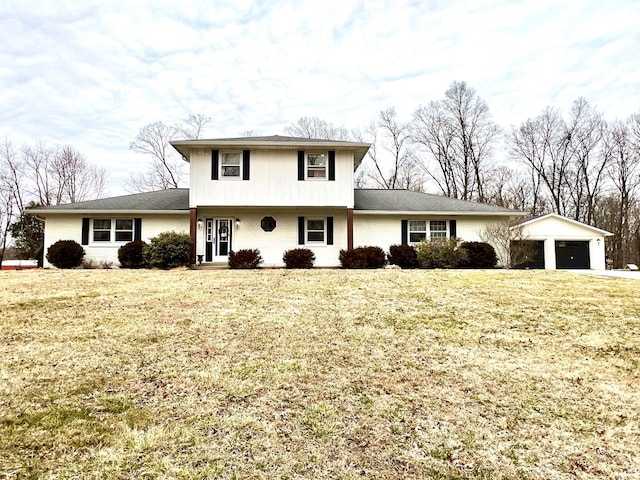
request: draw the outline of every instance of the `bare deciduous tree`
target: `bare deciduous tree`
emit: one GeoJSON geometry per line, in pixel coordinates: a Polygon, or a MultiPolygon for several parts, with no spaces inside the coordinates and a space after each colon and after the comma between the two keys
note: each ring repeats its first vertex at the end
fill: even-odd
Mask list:
{"type": "Polygon", "coordinates": [[[554,213],[566,215],[570,198],[569,185],[570,166],[571,160],[570,138],[566,124],[556,109],[546,108],[540,116],[526,121],[519,127],[512,129],[507,142],[513,158],[522,163],[531,171],[531,178],[538,178],[546,188],[546,193],[550,196],[554,213]]]}
{"type": "Polygon", "coordinates": [[[289,135],[297,137],[313,139],[336,140],[349,140],[350,136],[349,131],[343,126],[336,126],[324,120],[317,117],[302,117],[293,124],[285,128],[285,132],[289,135]]]}
{"type": "Polygon", "coordinates": [[[477,95],[476,91],[464,82],[453,82],[446,92],[443,100],[429,102],[428,106],[421,106],[415,111],[412,124],[412,135],[414,142],[422,146],[427,157],[419,157],[418,163],[422,168],[436,183],[444,195],[465,200],[487,201],[484,189],[485,176],[491,167],[490,160],[493,146],[499,135],[499,128],[492,120],[486,102],[477,95]]]}
{"type": "Polygon", "coordinates": [[[499,221],[487,224],[485,228],[480,232],[480,238],[494,247],[499,260],[499,264],[508,268],[512,268],[532,259],[535,254],[535,249],[525,233],[524,227],[512,219],[507,218],[499,221]]]}
{"type": "Polygon", "coordinates": [[[141,128],[139,132],[130,145],[130,149],[148,156],[151,162],[145,171],[132,174],[125,183],[128,190],[134,192],[141,192],[180,187],[183,183],[184,178],[188,175],[184,162],[170,145],[170,141],[178,138],[191,140],[200,138],[203,133],[204,129],[211,119],[200,114],[192,114],[187,119],[176,125],[168,125],[160,121],[149,124],[141,128]]]}
{"type": "Polygon", "coordinates": [[[380,112],[378,122],[373,122],[363,130],[353,132],[358,141],[372,144],[367,155],[367,166],[363,166],[367,178],[380,189],[407,189],[422,192],[424,180],[416,164],[415,156],[411,147],[411,141],[408,125],[398,121],[395,109],[391,107],[380,112]]]}

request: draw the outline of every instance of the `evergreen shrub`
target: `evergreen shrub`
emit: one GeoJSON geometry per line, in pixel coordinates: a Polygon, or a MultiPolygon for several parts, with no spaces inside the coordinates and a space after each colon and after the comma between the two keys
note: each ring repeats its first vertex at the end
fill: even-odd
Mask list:
{"type": "Polygon", "coordinates": [[[467,259],[467,251],[460,247],[460,241],[456,238],[449,239],[432,239],[420,242],[416,248],[418,261],[420,268],[459,268],[467,259]]]}
{"type": "Polygon", "coordinates": [[[369,246],[368,246],[345,250],[340,250],[339,257],[342,268],[380,268],[384,266],[386,262],[386,257],[384,251],[379,247],[369,246]]]}
{"type": "Polygon", "coordinates": [[[134,269],[145,268],[147,265],[143,253],[144,249],[147,245],[146,242],[140,240],[136,240],[121,246],[118,250],[118,259],[122,268],[129,268],[134,269]]]}
{"type": "Polygon", "coordinates": [[[414,246],[410,245],[391,245],[389,251],[388,258],[389,264],[396,265],[404,269],[418,268],[417,252],[414,246]]]}
{"type": "Polygon", "coordinates": [[[310,249],[302,248],[286,250],[283,255],[283,262],[285,263],[285,267],[289,269],[309,269],[313,267],[315,260],[315,254],[310,249]]]}
{"type": "Polygon", "coordinates": [[[229,252],[228,263],[229,268],[234,269],[256,269],[263,261],[259,249],[241,249],[236,252],[232,251],[229,252]]]}
{"type": "Polygon", "coordinates": [[[84,248],[74,240],[59,240],[53,244],[48,248],[46,257],[49,262],[58,268],[65,269],[77,267],[81,265],[85,254],[84,248]]]}
{"type": "Polygon", "coordinates": [[[465,268],[493,268],[497,263],[497,255],[494,248],[491,244],[484,242],[463,242],[460,247],[466,251],[466,259],[462,262],[461,266],[465,268]]]}
{"type": "Polygon", "coordinates": [[[169,269],[189,265],[190,259],[191,239],[188,234],[180,233],[173,231],[163,232],[151,239],[148,245],[143,248],[143,256],[149,267],[154,268],[169,269]]]}

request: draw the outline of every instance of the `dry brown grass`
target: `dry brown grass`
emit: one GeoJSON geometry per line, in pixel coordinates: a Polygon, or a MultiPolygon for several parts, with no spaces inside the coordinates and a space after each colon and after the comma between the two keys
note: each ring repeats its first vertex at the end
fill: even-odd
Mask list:
{"type": "Polygon", "coordinates": [[[640,409],[640,302],[637,281],[580,276],[562,272],[458,271],[283,271],[75,271],[1,272],[0,277],[0,471],[7,478],[418,478],[467,479],[640,478],[638,413],[640,409]]]}

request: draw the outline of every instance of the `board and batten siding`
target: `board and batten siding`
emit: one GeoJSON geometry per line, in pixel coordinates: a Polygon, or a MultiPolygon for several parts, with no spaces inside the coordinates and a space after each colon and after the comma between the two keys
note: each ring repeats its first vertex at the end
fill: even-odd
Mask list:
{"type": "MultiPolygon", "coordinates": [[[[107,213],[99,215],[93,214],[89,215],[73,214],[74,215],[60,214],[47,216],[44,243],[45,256],[43,266],[49,268],[54,267],[46,260],[46,254],[49,247],[59,240],[73,240],[82,245],[82,227],[83,218],[142,218],[142,240],[148,242],[150,238],[157,236],[159,233],[172,230],[181,233],[189,233],[189,214],[187,212],[178,214],[162,214],[152,215],[130,214],[111,214],[107,213]]],[[[126,242],[98,244],[93,242],[89,237],[89,245],[83,245],[85,252],[85,259],[99,263],[103,261],[112,262],[114,267],[119,265],[117,254],[118,248],[126,242]]]]}
{"type": "MultiPolygon", "coordinates": [[[[191,154],[190,196],[189,201],[191,208],[210,205],[223,206],[248,206],[311,207],[315,206],[328,207],[338,206],[352,208],[354,203],[353,182],[354,161],[352,152],[335,151],[335,180],[326,179],[298,181],[298,150],[262,150],[258,149],[250,151],[250,180],[234,179],[212,179],[212,156],[211,149],[195,149],[191,154]]],[[[327,176],[330,169],[327,165],[327,176]]],[[[307,150],[310,152],[323,150],[307,150]]]]}

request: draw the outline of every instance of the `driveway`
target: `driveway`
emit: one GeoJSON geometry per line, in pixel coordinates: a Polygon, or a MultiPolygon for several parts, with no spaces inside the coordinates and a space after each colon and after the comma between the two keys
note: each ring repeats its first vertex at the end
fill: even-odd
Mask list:
{"type": "Polygon", "coordinates": [[[616,278],[620,278],[633,279],[640,280],[640,271],[622,270],[581,270],[577,269],[575,270],[570,270],[570,271],[581,274],[591,275],[612,277],[616,278]]]}

